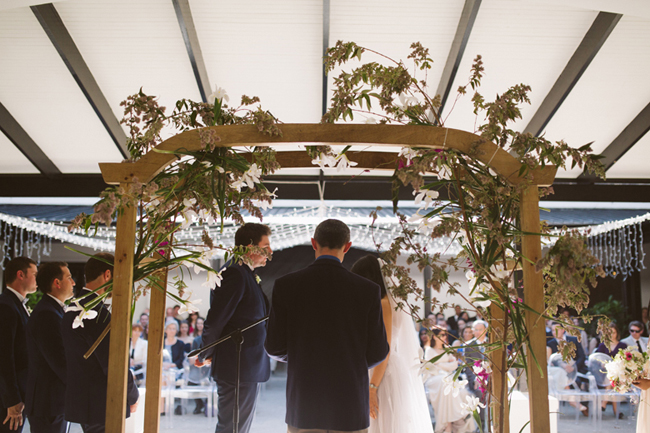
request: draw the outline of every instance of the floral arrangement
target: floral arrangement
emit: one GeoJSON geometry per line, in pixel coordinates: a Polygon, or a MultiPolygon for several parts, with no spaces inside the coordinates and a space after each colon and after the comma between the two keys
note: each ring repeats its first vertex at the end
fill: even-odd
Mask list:
{"type": "MultiPolygon", "coordinates": [[[[521,116],[519,105],[529,103],[530,86],[519,84],[505,90],[492,101],[488,101],[479,91],[484,71],[482,59],[477,55],[466,84],[458,89],[456,98],[471,97],[476,117],[474,133],[514,155],[522,164],[519,176],[525,180],[515,185],[496,173],[476,157],[481,155],[478,145],[466,154],[454,149],[405,148],[401,150],[393,177],[393,205],[402,229],[391,245],[377,245],[383,260],[382,272],[399,282],[392,290],[399,307],[409,309],[421,322],[429,312],[422,314],[411,299],[422,300],[422,292],[405,267],[397,265],[397,257],[406,255],[408,265],[415,265],[421,271],[428,267],[432,274],[426,284],[435,290],[458,296],[489,323],[490,341],[481,348],[486,362],[476,366],[473,359],[465,359],[452,348],[447,349],[461,360],[457,373],[466,368],[478,370],[478,382],[486,393],[486,407],[492,407],[492,402],[500,402],[486,424],[498,432],[504,419],[509,386],[501,386],[500,395],[495,395],[491,383],[507,384],[507,371],[514,367],[526,370],[540,367],[529,365],[525,353],[530,350],[525,314],[530,309],[522,295],[522,284],[516,272],[529,258],[522,255],[520,245],[523,234],[520,224],[521,193],[531,182],[529,172],[551,165],[559,167],[578,167],[604,177],[604,168],[588,144],[576,149],[561,141],[553,143],[544,138],[518,132],[510,127],[521,116]],[[462,246],[462,252],[451,259],[429,253],[425,244],[420,241],[422,234],[435,241],[446,237],[462,246]],[[397,192],[401,186],[412,186],[419,209],[414,215],[399,214],[397,192]],[[457,270],[466,271],[470,284],[469,296],[461,295],[459,282],[450,281],[450,275],[457,270]],[[495,360],[493,354],[499,353],[502,368],[489,372],[495,360]]],[[[342,72],[334,78],[333,99],[329,110],[323,118],[324,122],[353,120],[357,116],[371,123],[431,126],[444,126],[439,96],[430,90],[427,75],[433,62],[427,49],[419,43],[412,44],[408,58],[412,66],[351,42],[339,42],[327,52],[326,65],[328,71],[368,55],[374,56],[374,60],[342,72]]],[[[600,270],[596,259],[590,253],[584,236],[576,232],[564,230],[554,237],[554,245],[536,267],[544,273],[548,289],[545,298],[547,310],[537,312],[544,318],[550,318],[560,306],[574,308],[579,312],[587,305],[590,282],[593,287],[600,270]]],[[[435,297],[429,300],[435,310],[443,311],[452,305],[439,302],[435,297]]],[[[553,188],[539,188],[541,198],[550,194],[553,188]]],[[[550,235],[542,223],[537,233],[550,235]]],[[[319,156],[328,155],[328,148],[319,148],[319,156]]],[[[468,402],[476,412],[480,406],[468,402]]]]}
{"type": "MultiPolygon", "coordinates": [[[[170,135],[198,128],[202,149],[197,151],[182,149],[171,152],[179,158],[145,184],[135,180],[127,190],[121,186],[110,187],[103,191],[92,215],[80,214],[68,229],[83,229],[89,232],[101,223],[109,226],[123,208],[136,206],[139,212],[134,261],[134,302],[142,295],[153,289],[163,291],[181,305],[181,313],[196,311],[200,300],[192,299],[184,278],[207,270],[207,280],[202,284],[211,287],[220,284],[221,276],[209,263],[218,254],[237,261],[247,261],[247,252],[269,255],[266,251],[255,247],[246,248],[242,247],[226,248],[222,245],[216,245],[204,228],[200,242],[181,240],[175,234],[193,224],[208,226],[220,223],[223,229],[224,219],[243,224],[242,210],[262,219],[261,209],[269,208],[275,195],[266,188],[261,179],[265,175],[273,173],[279,166],[275,160],[275,151],[270,148],[235,149],[219,146],[220,137],[210,125],[255,124],[262,135],[281,136],[277,119],[259,106],[259,98],[242,95],[239,107],[228,107],[229,97],[222,88],[217,88],[206,103],[184,99],[177,102],[170,114],[155,98],[140,91],[123,101],[124,117],[122,121],[131,131],[126,144],[132,157],[125,164],[136,161],[163,141],[163,133],[170,135]],[[163,269],[180,271],[180,276],[170,283],[176,290],[168,290],[160,277],[163,269]]],[[[79,311],[79,320],[75,320],[75,326],[83,326],[82,319],[92,318],[91,309],[111,294],[112,280],[104,287],[104,293],[83,307],[72,307],[79,311]]]]}
{"type": "Polygon", "coordinates": [[[648,373],[648,354],[645,352],[639,352],[635,346],[630,348],[620,349],[613,359],[605,364],[607,373],[607,377],[610,381],[612,386],[616,392],[623,393],[628,392],[634,382],[644,375],[648,373]]]}

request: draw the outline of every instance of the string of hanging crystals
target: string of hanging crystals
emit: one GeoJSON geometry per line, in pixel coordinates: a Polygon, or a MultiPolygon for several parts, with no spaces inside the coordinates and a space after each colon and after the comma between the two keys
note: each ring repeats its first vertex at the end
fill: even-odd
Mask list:
{"type": "Polygon", "coordinates": [[[644,264],[645,253],[643,245],[644,241],[642,223],[650,219],[650,213],[643,216],[615,222],[610,222],[591,228],[588,234],[588,245],[594,256],[598,258],[608,276],[615,277],[621,274],[625,281],[632,273],[647,268],[644,264]]]}
{"type": "Polygon", "coordinates": [[[0,221],[0,239],[2,242],[2,248],[0,248],[0,266],[4,270],[5,263],[13,258],[22,256],[30,258],[36,261],[37,265],[39,265],[43,256],[50,256],[52,249],[52,238],[45,235],[46,234],[39,233],[17,226],[5,221],[0,221]]]}

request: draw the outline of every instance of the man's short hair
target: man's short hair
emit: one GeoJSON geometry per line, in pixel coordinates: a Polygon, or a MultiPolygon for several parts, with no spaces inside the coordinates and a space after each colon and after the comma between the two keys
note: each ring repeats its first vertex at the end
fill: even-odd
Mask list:
{"type": "Polygon", "coordinates": [[[16,257],[9,261],[6,266],[4,270],[4,276],[6,284],[11,284],[16,280],[18,271],[22,271],[25,275],[31,266],[32,265],[36,265],[35,261],[29,258],[25,257],[16,257]]]}
{"type": "Polygon", "coordinates": [[[85,277],[86,283],[93,281],[103,274],[106,270],[110,270],[112,274],[113,272],[114,255],[108,253],[99,253],[92,256],[87,262],[84,269],[85,273],[85,277]]]}
{"type": "Polygon", "coordinates": [[[483,325],[486,330],[487,330],[489,326],[487,322],[479,319],[479,320],[474,321],[474,322],[472,325],[472,330],[475,330],[477,325],[483,325]]]}
{"type": "Polygon", "coordinates": [[[38,290],[45,294],[51,293],[52,285],[55,279],[62,280],[64,275],[63,268],[68,266],[68,264],[64,262],[49,262],[47,263],[43,263],[38,269],[36,280],[38,290]]]}
{"type": "Polygon", "coordinates": [[[632,328],[633,325],[642,331],[645,329],[642,323],[643,322],[637,321],[636,320],[629,323],[628,330],[632,328]]]}
{"type": "Polygon", "coordinates": [[[235,245],[238,246],[258,245],[260,242],[263,236],[271,236],[271,229],[267,226],[263,224],[255,223],[246,223],[237,230],[235,236],[235,245]]]}
{"type": "Polygon", "coordinates": [[[350,240],[350,229],[344,222],[334,219],[327,219],[319,224],[316,228],[314,235],[314,239],[320,247],[328,248],[334,250],[343,248],[350,240]]]}

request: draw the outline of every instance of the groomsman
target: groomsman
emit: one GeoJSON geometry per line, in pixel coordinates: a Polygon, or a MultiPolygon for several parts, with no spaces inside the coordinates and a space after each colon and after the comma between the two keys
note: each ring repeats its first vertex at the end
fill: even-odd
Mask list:
{"type": "Polygon", "coordinates": [[[64,433],[67,425],[64,419],[64,409],[66,374],[66,362],[61,330],[61,324],[65,307],[64,302],[72,296],[75,283],[66,262],[52,262],[41,265],[38,270],[37,279],[38,288],[44,295],[35,308],[27,323],[27,343],[29,358],[29,363],[25,413],[29,420],[31,433],[64,433]]]}
{"type": "MultiPolygon", "coordinates": [[[[72,326],[80,312],[68,309],[62,319],[62,336],[65,349],[67,369],[65,399],[65,419],[70,422],[79,423],[85,433],[103,433],[105,429],[105,420],[107,400],[107,383],[110,331],[87,360],[83,356],[97,340],[111,320],[111,314],[101,301],[90,309],[97,313],[95,318],[84,320],[76,327],[72,326]]],[[[82,307],[96,300],[98,296],[104,293],[106,284],[112,280],[114,256],[107,253],[99,253],[90,258],[85,266],[86,284],[78,296],[83,298],[78,302],[82,307]]],[[[129,372],[128,378],[127,405],[131,406],[126,415],[136,410],[139,393],[132,376],[129,372]]]]}
{"type": "MultiPolygon", "coordinates": [[[[268,301],[259,284],[254,269],[266,265],[267,256],[250,252],[248,256],[249,264],[227,263],[222,275],[223,279],[219,287],[215,287],[211,294],[211,305],[205,323],[202,340],[204,346],[238,329],[260,320],[268,314],[269,308],[268,301]]],[[[247,433],[251,426],[261,382],[266,382],[270,376],[270,360],[263,347],[266,335],[266,324],[262,323],[244,332],[241,356],[241,371],[239,393],[239,433],[247,433]]],[[[217,384],[218,396],[218,420],[216,433],[229,433],[233,431],[233,414],[237,373],[237,354],[235,345],[231,339],[198,356],[194,366],[200,367],[212,362],[212,375],[217,384]]],[[[270,239],[271,231],[267,225],[248,223],[238,229],[235,235],[235,246],[256,246],[264,249],[271,255],[270,239]]]]}
{"type": "Polygon", "coordinates": [[[23,257],[18,257],[9,261],[4,271],[6,287],[0,297],[0,362],[0,421],[0,432],[21,432],[23,424],[23,413],[27,380],[28,358],[25,329],[29,315],[26,306],[26,295],[35,291],[37,270],[36,264],[33,260],[23,257]]]}

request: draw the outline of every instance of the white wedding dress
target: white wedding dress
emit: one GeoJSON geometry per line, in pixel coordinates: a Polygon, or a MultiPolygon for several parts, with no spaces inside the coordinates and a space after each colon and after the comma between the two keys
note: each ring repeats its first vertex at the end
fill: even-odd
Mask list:
{"type": "MultiPolygon", "coordinates": [[[[377,391],[378,399],[378,419],[370,419],[369,433],[433,433],[433,429],[424,388],[419,372],[420,365],[418,336],[415,330],[412,318],[409,314],[401,309],[395,310],[396,305],[389,292],[388,297],[390,305],[393,310],[392,317],[392,333],[390,355],[385,373],[377,391]]],[[[372,369],[369,376],[372,377],[372,369]]]]}

